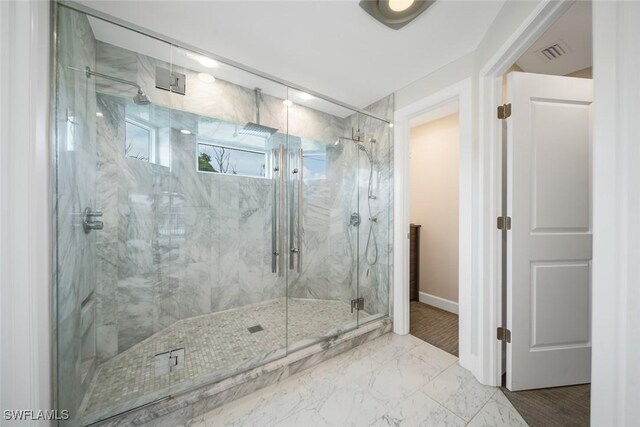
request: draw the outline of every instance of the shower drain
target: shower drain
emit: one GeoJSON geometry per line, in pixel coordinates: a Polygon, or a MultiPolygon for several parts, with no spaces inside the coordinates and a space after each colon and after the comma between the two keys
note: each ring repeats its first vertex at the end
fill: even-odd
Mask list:
{"type": "Polygon", "coordinates": [[[264,329],[259,323],[258,325],[252,326],[248,328],[247,328],[250,333],[255,333],[264,330],[264,329]]]}

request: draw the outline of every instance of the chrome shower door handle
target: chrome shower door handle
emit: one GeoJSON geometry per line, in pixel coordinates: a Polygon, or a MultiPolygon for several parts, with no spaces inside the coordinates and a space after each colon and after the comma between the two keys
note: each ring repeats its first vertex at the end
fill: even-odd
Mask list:
{"type": "MultiPolygon", "coordinates": [[[[271,249],[272,255],[272,260],[271,264],[272,268],[272,273],[277,273],[277,258],[278,254],[277,239],[277,224],[278,216],[277,218],[278,188],[278,182],[275,177],[272,179],[273,183],[272,216],[272,245],[271,249]]],[[[273,173],[279,173],[279,168],[276,164],[277,154],[277,149],[273,149],[271,155],[271,165],[273,173]]]]}
{"type": "Polygon", "coordinates": [[[289,187],[288,225],[289,229],[289,240],[288,242],[291,247],[288,260],[288,266],[289,270],[294,270],[294,254],[298,251],[294,245],[295,233],[295,215],[294,211],[295,207],[295,194],[293,190],[293,177],[298,173],[298,169],[294,167],[295,157],[294,153],[290,150],[289,155],[289,162],[288,166],[290,171],[290,180],[288,181],[289,187]]]}
{"type": "Polygon", "coordinates": [[[300,273],[302,266],[302,241],[303,219],[303,189],[304,183],[303,160],[303,150],[304,149],[300,148],[298,154],[298,203],[297,210],[298,208],[297,229],[297,272],[300,273]]]}
{"type": "Polygon", "coordinates": [[[286,176],[285,172],[286,164],[285,165],[286,157],[285,147],[283,143],[279,147],[279,196],[278,203],[279,207],[278,212],[278,276],[281,277],[284,275],[285,263],[285,249],[285,211],[286,207],[285,192],[285,182],[286,176]]]}

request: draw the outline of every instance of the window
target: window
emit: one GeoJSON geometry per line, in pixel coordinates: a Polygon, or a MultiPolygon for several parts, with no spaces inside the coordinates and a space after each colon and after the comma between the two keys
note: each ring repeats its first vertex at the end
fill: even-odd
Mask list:
{"type": "Polygon", "coordinates": [[[305,179],[326,179],[326,165],[327,165],[325,153],[306,153],[303,155],[304,163],[304,175],[305,179]]]}
{"type": "Polygon", "coordinates": [[[265,152],[255,151],[210,144],[198,143],[198,170],[204,172],[208,172],[239,175],[259,177],[266,177],[266,169],[267,157],[265,152]]]}
{"type": "Polygon", "coordinates": [[[127,118],[125,124],[125,156],[143,161],[154,162],[155,156],[155,129],[151,127],[127,118]]]}

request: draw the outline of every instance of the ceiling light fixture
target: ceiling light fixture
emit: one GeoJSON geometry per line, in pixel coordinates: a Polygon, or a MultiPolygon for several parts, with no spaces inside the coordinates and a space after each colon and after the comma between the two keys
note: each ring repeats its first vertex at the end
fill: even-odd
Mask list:
{"type": "Polygon", "coordinates": [[[304,92],[300,92],[298,95],[299,98],[303,100],[310,100],[314,98],[313,96],[309,94],[304,92]]]}
{"type": "Polygon", "coordinates": [[[210,58],[203,56],[191,53],[187,53],[187,56],[197,61],[202,65],[205,67],[210,68],[216,68],[219,66],[218,62],[217,62],[210,58]]]}
{"type": "Polygon", "coordinates": [[[198,73],[198,79],[203,82],[206,83],[214,83],[216,80],[214,76],[208,73],[198,73]]]}
{"type": "Polygon", "coordinates": [[[101,117],[100,118],[104,117],[104,114],[103,113],[98,111],[98,112],[95,113],[97,117],[101,117]]]}
{"type": "Polygon", "coordinates": [[[361,8],[378,21],[390,28],[397,30],[402,28],[415,19],[423,12],[435,2],[435,0],[361,0],[359,4],[361,8]]]}
{"type": "Polygon", "coordinates": [[[416,0],[390,0],[388,1],[389,7],[390,9],[395,12],[401,12],[409,8],[415,1],[416,0]]]}
{"type": "Polygon", "coordinates": [[[192,132],[186,129],[181,129],[180,132],[185,135],[190,135],[192,132]]]}
{"type": "Polygon", "coordinates": [[[283,101],[283,105],[287,107],[287,108],[293,105],[292,101],[291,101],[287,99],[283,101]]]}

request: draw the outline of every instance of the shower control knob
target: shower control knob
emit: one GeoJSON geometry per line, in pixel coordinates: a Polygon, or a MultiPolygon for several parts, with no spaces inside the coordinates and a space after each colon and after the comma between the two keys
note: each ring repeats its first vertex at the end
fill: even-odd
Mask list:
{"type": "Polygon", "coordinates": [[[104,212],[97,210],[93,210],[88,206],[83,212],[82,217],[82,221],[83,229],[86,234],[90,233],[91,230],[102,230],[104,226],[103,222],[93,218],[102,217],[104,212]]]}

